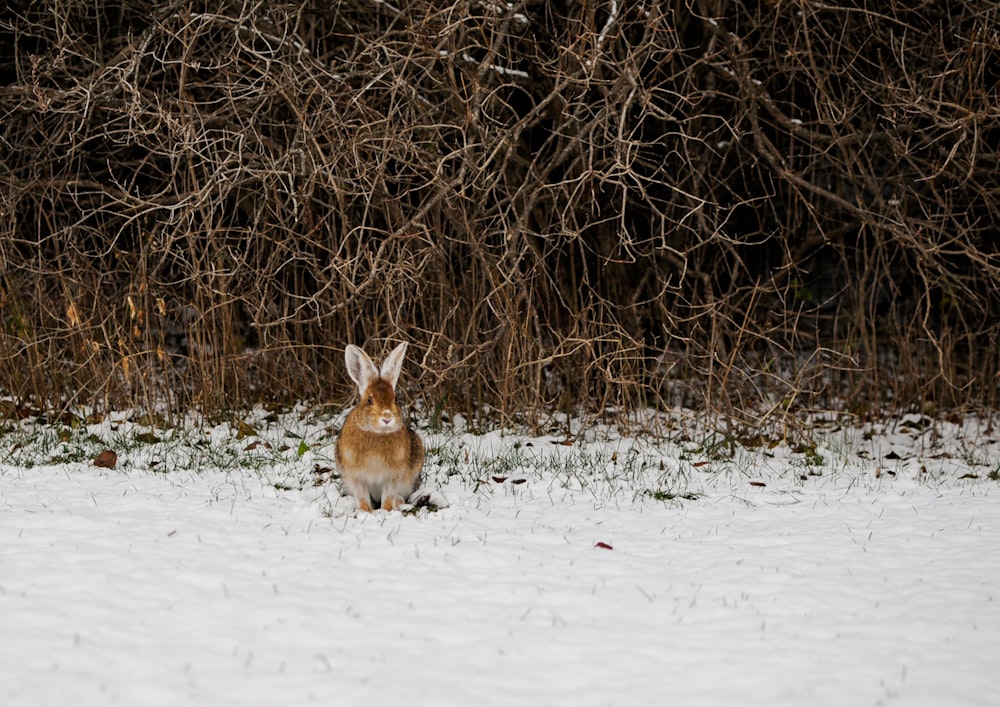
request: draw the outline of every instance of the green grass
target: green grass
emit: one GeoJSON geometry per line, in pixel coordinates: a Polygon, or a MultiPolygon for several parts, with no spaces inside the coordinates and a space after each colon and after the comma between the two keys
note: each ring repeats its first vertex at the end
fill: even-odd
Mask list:
{"type": "Polygon", "coordinates": [[[475,438],[451,437],[428,449],[425,473],[445,480],[457,479],[477,492],[487,493],[499,487],[516,487],[528,482],[545,481],[550,487],[590,493],[598,500],[634,500],[642,496],[661,501],[696,498],[697,494],[689,490],[691,476],[682,465],[667,464],[655,448],[644,452],[637,443],[623,443],[617,449],[612,445],[568,445],[554,444],[544,439],[519,439],[505,445],[477,446],[475,438]]]}
{"type": "MultiPolygon", "coordinates": [[[[671,439],[609,435],[593,443],[572,442],[562,434],[548,438],[423,432],[427,447],[424,474],[427,489],[485,495],[565,491],[590,495],[600,503],[654,502],[668,504],[698,501],[710,486],[731,484],[735,488],[781,480],[802,485],[820,476],[846,474],[863,482],[881,466],[886,474],[906,473],[906,463],[888,467],[889,442],[871,443],[859,427],[818,425],[812,438],[803,436],[793,446],[762,434],[732,434],[691,425],[671,439]]],[[[94,425],[81,416],[0,421],[0,464],[27,470],[42,465],[77,464],[88,469],[103,450],[114,450],[118,461],[114,470],[94,469],[95,473],[127,473],[220,472],[236,476],[253,474],[281,493],[317,486],[339,487],[332,457],[337,429],[333,418],[312,417],[293,411],[278,414],[257,411],[210,420],[192,420],[173,426],[149,416],[98,420],[94,425]]],[[[989,467],[960,478],[1000,481],[1000,469],[979,439],[948,436],[945,443],[929,438],[926,448],[917,447],[917,454],[956,460],[952,468],[989,467]]],[[[413,512],[439,510],[429,495],[415,502],[413,512]]],[[[931,484],[932,475],[920,476],[931,484]]]]}
{"type": "MultiPolygon", "coordinates": [[[[269,423],[259,431],[245,422],[223,424],[224,431],[212,439],[209,430],[196,427],[159,428],[127,421],[114,424],[65,424],[24,420],[16,423],[7,421],[0,430],[0,464],[29,469],[43,465],[90,463],[104,450],[112,450],[117,456],[117,471],[144,470],[156,473],[179,471],[198,471],[209,468],[229,472],[246,472],[263,473],[271,468],[301,459],[308,452],[313,451],[322,460],[322,452],[329,441],[322,432],[311,442],[277,424],[269,423]]],[[[276,487],[292,487],[292,482],[285,480],[276,483],[276,487]]]]}

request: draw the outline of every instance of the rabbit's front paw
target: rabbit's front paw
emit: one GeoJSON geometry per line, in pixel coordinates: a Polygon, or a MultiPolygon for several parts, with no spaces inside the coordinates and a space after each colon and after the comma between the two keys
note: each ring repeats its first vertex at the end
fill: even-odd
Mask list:
{"type": "Polygon", "coordinates": [[[392,511],[397,509],[404,503],[404,499],[400,496],[387,495],[383,500],[381,508],[386,511],[392,511]]]}

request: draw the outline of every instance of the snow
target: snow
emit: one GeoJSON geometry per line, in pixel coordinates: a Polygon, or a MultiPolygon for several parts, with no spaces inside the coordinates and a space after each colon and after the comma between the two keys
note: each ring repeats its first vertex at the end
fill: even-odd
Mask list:
{"type": "MultiPolygon", "coordinates": [[[[318,422],[304,421],[290,437],[309,440],[308,451],[278,448],[292,421],[259,432],[269,452],[223,426],[211,429],[199,445],[176,439],[122,450],[117,469],[99,469],[86,461],[25,464],[0,434],[0,600],[0,705],[272,705],[279,704],[542,705],[720,704],[993,705],[1000,682],[995,664],[1000,642],[1000,495],[997,491],[1000,446],[983,424],[827,429],[810,458],[783,445],[737,450],[723,459],[699,443],[615,436],[563,445],[558,438],[428,433],[427,487],[440,510],[359,514],[334,485],[312,486],[313,466],[329,463],[332,439],[318,422]],[[222,463],[259,455],[253,464],[222,463]]],[[[91,438],[122,442],[130,426],[106,421],[87,430],[91,438]]]]}

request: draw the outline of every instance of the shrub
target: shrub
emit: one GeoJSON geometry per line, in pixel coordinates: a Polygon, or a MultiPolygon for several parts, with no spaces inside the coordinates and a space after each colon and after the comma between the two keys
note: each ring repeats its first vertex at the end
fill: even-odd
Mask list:
{"type": "Polygon", "coordinates": [[[996,404],[998,372],[998,152],[1000,141],[998,11],[992,3],[886,2],[878,11],[851,2],[495,2],[159,3],[129,0],[106,4],[71,1],[53,4],[14,2],[0,19],[0,131],[5,167],[0,178],[0,389],[24,403],[228,407],[262,399],[344,401],[350,389],[341,362],[346,342],[411,340],[410,389],[438,409],[533,417],[544,411],[683,405],[764,420],[793,415],[804,407],[846,405],[854,410],[996,404]]]}

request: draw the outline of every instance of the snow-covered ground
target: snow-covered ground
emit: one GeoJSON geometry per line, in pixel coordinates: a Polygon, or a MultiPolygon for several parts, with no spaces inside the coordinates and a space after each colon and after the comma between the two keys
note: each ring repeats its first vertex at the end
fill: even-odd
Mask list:
{"type": "Polygon", "coordinates": [[[675,433],[669,442],[617,436],[595,441],[488,434],[428,434],[427,486],[438,509],[360,515],[331,485],[313,486],[330,461],[332,436],[322,423],[287,416],[253,424],[259,436],[225,425],[188,437],[167,431],[144,432],[115,418],[52,438],[11,425],[0,437],[0,702],[4,705],[575,705],[994,705],[1000,693],[1000,442],[986,425],[901,420],[877,429],[816,427],[816,448],[726,446],[710,435],[675,433]],[[97,468],[88,461],[104,445],[119,452],[116,469],[97,468]],[[65,460],[82,447],[88,459],[65,460]]]}

